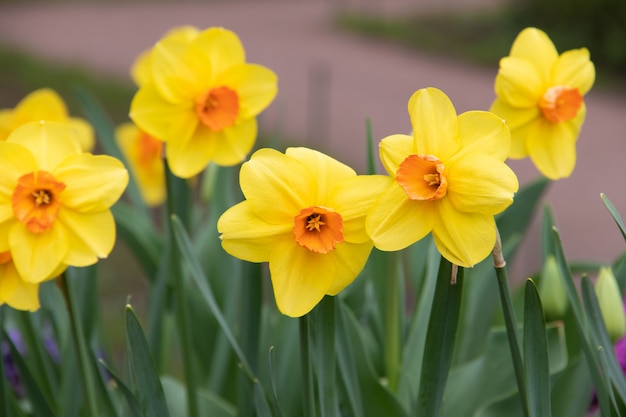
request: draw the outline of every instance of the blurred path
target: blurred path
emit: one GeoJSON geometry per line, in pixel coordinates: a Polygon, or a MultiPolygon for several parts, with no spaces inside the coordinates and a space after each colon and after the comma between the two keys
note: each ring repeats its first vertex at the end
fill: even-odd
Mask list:
{"type": "MultiPolygon", "coordinates": [[[[279,75],[279,95],[260,121],[266,132],[278,131],[285,139],[296,138],[311,147],[325,151],[363,172],[365,157],[365,119],[370,117],[376,142],[389,134],[411,131],[407,110],[408,97],[417,89],[429,86],[438,87],[448,94],[459,112],[475,109],[488,109],[494,97],[493,80],[498,68],[473,67],[454,61],[412,53],[400,48],[338,32],[332,28],[332,14],[341,2],[323,1],[254,0],[204,4],[194,3],[73,4],[63,5],[44,4],[0,6],[0,43],[11,45],[54,61],[82,64],[95,71],[128,79],[128,68],[138,53],[149,47],[167,30],[176,25],[189,24],[201,27],[224,26],[238,33],[248,53],[248,61],[271,67],[279,75]]],[[[626,218],[626,142],[626,100],[593,90],[587,98],[588,116],[579,144],[577,168],[571,178],[552,184],[547,200],[552,204],[569,259],[612,261],[626,246],[599,197],[600,192],[606,193],[626,218]]],[[[538,229],[536,224],[515,267],[526,274],[537,266],[540,250],[538,229]]],[[[512,165],[524,184],[539,175],[528,161],[512,161],[512,165]]],[[[408,0],[384,0],[384,13],[402,9],[408,0]]],[[[448,0],[445,4],[469,3],[473,0],[448,0]]],[[[479,0],[481,5],[494,0],[479,0]]]]}

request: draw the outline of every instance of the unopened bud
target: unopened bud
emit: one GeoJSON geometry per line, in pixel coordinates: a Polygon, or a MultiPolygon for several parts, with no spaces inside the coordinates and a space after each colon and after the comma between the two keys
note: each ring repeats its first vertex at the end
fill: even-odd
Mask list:
{"type": "Polygon", "coordinates": [[[609,336],[614,342],[626,334],[626,318],[624,311],[623,303],[618,284],[610,267],[602,267],[599,272],[595,287],[595,290],[600,308],[607,330],[609,336]]]}
{"type": "Polygon", "coordinates": [[[568,300],[565,285],[558,265],[555,256],[549,255],[544,264],[538,288],[545,316],[547,321],[562,320],[568,308],[568,300]]]}

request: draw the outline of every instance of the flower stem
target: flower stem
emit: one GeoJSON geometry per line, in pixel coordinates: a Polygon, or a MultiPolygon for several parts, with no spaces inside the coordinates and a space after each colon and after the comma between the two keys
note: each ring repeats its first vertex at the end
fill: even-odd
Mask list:
{"type": "Polygon", "coordinates": [[[389,274],[387,282],[389,284],[385,286],[386,291],[385,327],[386,331],[385,344],[385,362],[389,387],[392,392],[396,392],[400,371],[400,316],[399,312],[400,296],[399,287],[400,283],[399,268],[398,269],[399,258],[396,251],[386,254],[389,261],[387,268],[389,274]]]}
{"type": "Polygon", "coordinates": [[[505,261],[502,255],[502,248],[499,233],[497,233],[497,238],[496,245],[493,252],[494,264],[500,295],[508,339],[517,383],[521,401],[525,416],[529,416],[524,367],[521,355],[520,343],[518,337],[518,327],[513,306],[507,270],[505,261]]]}
{"type": "Polygon", "coordinates": [[[83,381],[84,389],[89,416],[99,416],[97,401],[94,384],[94,369],[91,365],[89,358],[90,357],[82,325],[79,321],[79,317],[77,305],[72,289],[66,275],[67,271],[59,277],[59,285],[65,297],[69,314],[73,338],[79,359],[79,366],[83,381]]]}
{"type": "MultiPolygon", "coordinates": [[[[175,239],[171,223],[168,223],[168,238],[170,244],[165,247],[170,249],[168,255],[170,260],[169,265],[169,274],[173,279],[176,309],[177,326],[180,333],[183,366],[186,386],[186,393],[189,417],[198,417],[197,388],[193,362],[193,351],[191,345],[190,322],[188,315],[184,281],[180,258],[177,247],[174,243],[175,239]]],[[[188,214],[185,206],[180,203],[185,201],[188,194],[186,182],[178,179],[172,174],[166,159],[164,159],[165,172],[166,178],[168,220],[175,214],[183,219],[188,219],[188,214]]]]}
{"type": "Polygon", "coordinates": [[[323,417],[333,417],[338,415],[338,407],[336,383],[336,362],[335,339],[335,325],[336,321],[335,314],[335,305],[336,301],[335,297],[329,296],[325,296],[318,306],[317,317],[317,324],[315,334],[317,345],[316,351],[318,361],[318,387],[321,415],[323,417]]]}
{"type": "Polygon", "coordinates": [[[309,314],[299,318],[300,359],[302,375],[303,391],[302,389],[303,411],[303,417],[315,417],[315,399],[309,345],[309,314]]]}

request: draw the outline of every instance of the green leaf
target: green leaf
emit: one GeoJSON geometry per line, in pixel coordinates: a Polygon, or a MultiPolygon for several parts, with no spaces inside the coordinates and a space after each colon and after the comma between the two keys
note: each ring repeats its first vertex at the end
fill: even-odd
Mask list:
{"type": "Polygon", "coordinates": [[[442,257],[437,278],[434,300],[429,319],[425,348],[418,395],[416,415],[427,417],[434,417],[438,416],[452,359],[454,344],[459,317],[463,283],[463,269],[459,267],[456,273],[456,283],[452,285],[451,280],[454,273],[454,266],[442,257]]]}
{"type": "Polygon", "coordinates": [[[336,301],[335,297],[325,296],[318,305],[315,312],[316,318],[316,325],[314,334],[316,349],[316,360],[313,367],[317,372],[318,389],[321,415],[323,417],[332,417],[338,415],[338,405],[336,383],[335,323],[335,305],[336,301]]]}
{"type": "Polygon", "coordinates": [[[102,360],[100,360],[101,365],[104,367],[116,383],[116,387],[120,390],[133,416],[138,417],[142,417],[141,409],[136,397],[135,396],[122,379],[118,376],[108,364],[102,360]]]}
{"type": "Polygon", "coordinates": [[[367,173],[370,175],[374,175],[377,171],[376,167],[374,146],[372,130],[371,121],[368,117],[366,120],[366,146],[367,168],[367,173]]]}
{"type": "MultiPolygon", "coordinates": [[[[0,334],[0,355],[3,355],[0,359],[0,415],[10,416],[9,407],[9,387],[5,377],[5,371],[4,367],[5,363],[4,352],[4,332],[0,334]]],[[[0,329],[4,329],[4,322],[5,312],[8,307],[3,306],[5,305],[0,305],[0,329]]]]}
{"type": "Polygon", "coordinates": [[[149,348],[140,324],[131,306],[127,304],[125,317],[126,325],[127,347],[131,372],[137,396],[138,402],[141,408],[143,415],[153,417],[169,417],[169,413],[166,398],[149,348]]]}
{"type": "Polygon", "coordinates": [[[603,202],[609,211],[614,220],[618,226],[625,240],[626,240],[626,229],[623,221],[619,213],[613,204],[606,195],[602,193],[601,198],[603,202]]]}
{"type": "MultiPolygon", "coordinates": [[[[591,398],[592,385],[588,368],[583,357],[579,355],[577,358],[570,360],[566,368],[554,376],[552,388],[552,407],[553,415],[557,416],[578,417],[586,417],[591,398]]],[[[550,359],[554,358],[550,355],[550,359]]]]}
{"type": "Polygon", "coordinates": [[[344,321],[344,315],[340,313],[336,315],[337,357],[339,372],[340,377],[346,391],[348,407],[350,408],[350,415],[354,417],[364,417],[363,404],[363,399],[356,365],[354,361],[355,354],[352,344],[348,339],[347,332],[344,321]]]}
{"type": "Polygon", "coordinates": [[[551,416],[550,380],[547,342],[543,310],[537,289],[532,280],[527,280],[525,288],[524,329],[524,364],[526,376],[528,406],[530,417],[547,417],[551,416]]]}
{"type": "MultiPolygon", "coordinates": [[[[234,417],[238,415],[235,407],[227,401],[209,391],[203,390],[198,390],[198,399],[199,415],[203,416],[218,417],[234,417]]],[[[177,416],[184,416],[188,415],[187,408],[185,386],[171,376],[163,376],[161,380],[166,397],[171,410],[172,415],[177,416]]]]}

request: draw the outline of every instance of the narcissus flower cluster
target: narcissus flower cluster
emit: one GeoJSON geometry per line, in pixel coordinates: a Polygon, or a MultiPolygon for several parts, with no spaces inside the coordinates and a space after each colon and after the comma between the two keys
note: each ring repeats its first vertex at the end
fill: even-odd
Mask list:
{"type": "Polygon", "coordinates": [[[365,232],[365,217],[373,202],[386,186],[385,176],[358,176],[351,168],[319,152],[304,148],[288,148],[284,154],[270,149],[262,149],[254,153],[249,161],[243,164],[240,173],[240,185],[246,200],[228,209],[219,219],[218,226],[224,249],[232,255],[249,262],[268,262],[277,306],[282,313],[295,317],[305,315],[326,295],[336,295],[353,281],[363,268],[374,245],[365,232]]]}
{"type": "Polygon", "coordinates": [[[128,182],[128,175],[121,162],[114,158],[102,155],[96,156],[83,152],[76,131],[64,123],[40,121],[28,123],[14,130],[5,141],[0,142],[0,270],[1,274],[0,300],[18,308],[32,310],[38,307],[35,285],[57,276],[68,266],[85,266],[93,264],[110,253],[115,241],[115,224],[110,208],[120,197],[128,182]]]}
{"type": "Polygon", "coordinates": [[[527,28],[520,33],[513,44],[509,55],[500,61],[500,68],[495,83],[496,98],[490,110],[504,119],[511,130],[512,143],[509,157],[516,159],[530,157],[540,172],[548,178],[555,179],[569,177],[573,170],[576,160],[576,143],[587,112],[583,97],[591,88],[595,79],[595,68],[589,57],[589,51],[585,48],[567,51],[559,55],[553,43],[543,31],[533,28],[527,28]]]}
{"type": "Polygon", "coordinates": [[[246,63],[244,48],[236,34],[223,28],[211,28],[201,32],[192,28],[184,27],[170,32],[148,52],[144,54],[134,68],[133,73],[140,87],[131,104],[130,117],[140,129],[153,137],[166,143],[165,154],[172,172],[179,177],[188,178],[200,173],[210,161],[220,165],[233,165],[242,162],[253,147],[257,134],[256,116],[270,104],[277,92],[277,77],[271,70],[259,65],[246,63]]]}

